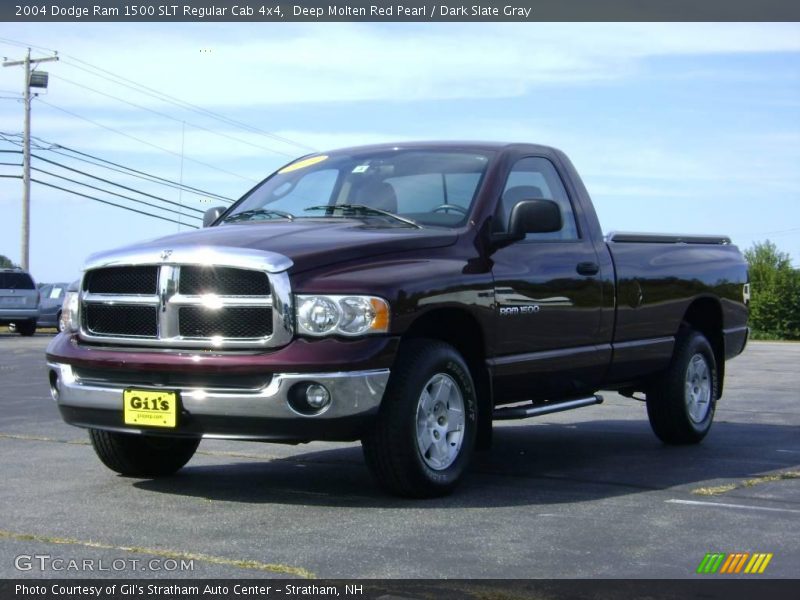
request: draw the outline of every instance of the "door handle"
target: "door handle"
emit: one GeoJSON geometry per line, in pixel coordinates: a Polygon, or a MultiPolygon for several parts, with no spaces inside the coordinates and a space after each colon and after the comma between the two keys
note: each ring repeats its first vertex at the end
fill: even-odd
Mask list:
{"type": "Polygon", "coordinates": [[[577,272],[581,275],[588,276],[592,276],[598,274],[600,270],[600,266],[594,262],[580,262],[576,268],[577,272]]]}

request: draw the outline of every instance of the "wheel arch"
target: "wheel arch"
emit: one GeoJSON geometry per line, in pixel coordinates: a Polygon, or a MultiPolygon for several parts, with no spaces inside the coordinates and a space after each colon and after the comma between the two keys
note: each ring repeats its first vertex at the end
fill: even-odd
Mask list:
{"type": "Polygon", "coordinates": [[[472,313],[462,308],[448,307],[432,309],[417,317],[402,336],[401,343],[406,340],[423,338],[434,339],[450,344],[461,354],[467,364],[475,385],[478,402],[478,427],[476,449],[487,449],[491,446],[492,411],[494,406],[491,381],[486,361],[486,335],[478,319],[472,313]]]}
{"type": "Polygon", "coordinates": [[[725,369],[725,353],[723,327],[723,315],[719,298],[707,296],[698,298],[691,302],[684,315],[681,324],[681,328],[688,328],[700,332],[708,341],[712,348],[716,364],[717,377],[716,394],[717,399],[722,395],[725,369]]]}

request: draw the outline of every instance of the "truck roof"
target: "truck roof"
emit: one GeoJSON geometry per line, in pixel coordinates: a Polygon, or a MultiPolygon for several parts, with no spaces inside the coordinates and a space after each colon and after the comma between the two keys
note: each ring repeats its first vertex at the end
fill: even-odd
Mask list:
{"type": "Polygon", "coordinates": [[[484,151],[521,150],[539,153],[546,153],[559,152],[554,148],[548,146],[528,143],[508,142],[474,141],[404,141],[399,142],[347,147],[323,152],[330,155],[388,151],[394,149],[437,149],[459,151],[470,150],[484,151]]]}

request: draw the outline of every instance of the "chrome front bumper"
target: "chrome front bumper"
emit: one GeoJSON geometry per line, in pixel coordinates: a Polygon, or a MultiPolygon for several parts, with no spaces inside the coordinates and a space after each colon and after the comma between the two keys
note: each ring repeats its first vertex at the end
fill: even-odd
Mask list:
{"type": "MultiPolygon", "coordinates": [[[[114,381],[102,384],[82,382],[68,364],[49,362],[51,395],[61,409],[85,409],[82,414],[113,411],[121,415],[123,390],[127,388],[166,389],[178,392],[182,410],[195,418],[211,417],[217,419],[229,418],[233,422],[240,422],[241,418],[271,419],[283,422],[290,420],[295,422],[310,421],[331,423],[335,420],[373,415],[380,405],[390,374],[389,369],[332,373],[274,374],[269,384],[260,389],[248,390],[239,389],[167,388],[114,381]],[[324,385],[329,391],[331,398],[330,404],[318,414],[310,415],[295,411],[289,404],[289,393],[293,386],[300,383],[316,383],[324,385]]],[[[135,431],[127,426],[109,427],[106,422],[97,422],[97,428],[135,431]]],[[[237,437],[235,432],[217,436],[212,432],[203,432],[203,437],[237,437]]],[[[96,426],[90,422],[80,422],[81,426],[96,426]]],[[[243,432],[242,438],[249,438],[254,436],[243,432]]]]}

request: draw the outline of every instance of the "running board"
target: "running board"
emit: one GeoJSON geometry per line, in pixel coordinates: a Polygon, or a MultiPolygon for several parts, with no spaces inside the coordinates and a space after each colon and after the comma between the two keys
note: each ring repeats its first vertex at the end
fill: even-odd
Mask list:
{"type": "Polygon", "coordinates": [[[601,395],[597,394],[588,397],[544,404],[536,405],[528,405],[494,409],[493,420],[506,420],[521,419],[564,411],[603,403],[603,398],[601,395]]]}

